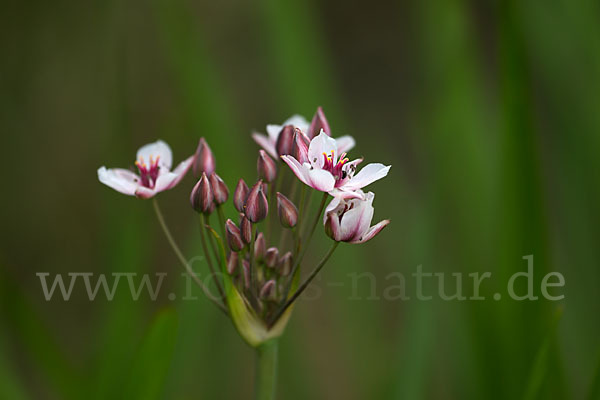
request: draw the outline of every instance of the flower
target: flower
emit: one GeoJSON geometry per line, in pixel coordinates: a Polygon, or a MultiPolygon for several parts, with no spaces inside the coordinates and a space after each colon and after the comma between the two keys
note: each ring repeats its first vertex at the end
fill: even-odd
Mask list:
{"type": "Polygon", "coordinates": [[[259,156],[257,160],[257,170],[259,178],[267,182],[272,182],[276,179],[277,173],[277,167],[275,162],[262,148],[259,152],[259,156]]]}
{"type": "MultiPolygon", "coordinates": [[[[252,136],[256,143],[269,153],[276,160],[279,156],[291,154],[291,150],[294,128],[298,128],[304,133],[308,135],[307,133],[310,126],[307,120],[303,117],[299,115],[293,115],[281,125],[270,124],[266,126],[267,135],[259,133],[253,133],[252,136]],[[278,139],[282,133],[286,137],[282,137],[278,145],[278,139]]],[[[355,146],[355,140],[350,136],[346,135],[335,139],[340,151],[348,151],[355,146]]],[[[322,124],[314,122],[319,126],[322,124]]],[[[320,117],[316,119],[320,122],[320,117]]]]}
{"type": "Polygon", "coordinates": [[[194,210],[200,213],[210,214],[214,205],[214,197],[213,190],[209,181],[205,173],[203,172],[201,177],[194,187],[191,193],[190,198],[190,202],[194,210]]]}
{"type": "Polygon", "coordinates": [[[277,203],[279,220],[283,227],[288,228],[292,228],[296,226],[298,218],[298,210],[294,204],[285,196],[279,192],[277,192],[277,203]]]}
{"type": "Polygon", "coordinates": [[[354,243],[364,243],[376,236],[381,230],[389,224],[390,220],[384,220],[371,227],[370,226],[373,217],[374,209],[372,203],[375,195],[371,192],[365,194],[360,190],[356,192],[362,197],[345,199],[341,198],[334,198],[327,207],[324,216],[324,223],[326,232],[333,240],[354,243]]]}
{"type": "Polygon", "coordinates": [[[208,177],[214,173],[216,166],[216,161],[214,156],[204,137],[199,139],[199,143],[196,151],[192,169],[196,177],[200,177],[204,172],[208,177]]]}
{"type": "Polygon", "coordinates": [[[262,180],[259,180],[252,188],[249,193],[246,200],[244,207],[246,217],[252,222],[256,223],[261,221],[265,219],[268,213],[268,201],[266,197],[264,189],[262,180]]]}
{"type": "Polygon", "coordinates": [[[308,162],[303,163],[291,156],[287,155],[280,157],[286,162],[301,181],[317,190],[330,193],[332,196],[345,198],[360,197],[356,191],[379,179],[385,177],[391,167],[378,163],[369,164],[363,168],[355,175],[356,167],[363,159],[359,159],[349,162],[345,152],[340,153],[335,139],[331,138],[322,132],[310,142],[308,153],[308,162]]]}
{"type": "Polygon", "coordinates": [[[173,171],[170,171],[172,164],[172,152],[167,143],[160,140],[159,141],[145,145],[138,150],[135,163],[139,173],[139,175],[127,169],[117,168],[108,169],[104,166],[100,167],[97,171],[99,181],[115,190],[124,194],[141,198],[150,198],[161,192],[172,188],[177,185],[187,172],[191,166],[194,159],[194,155],[189,157],[178,165],[173,171]]]}
{"type": "Polygon", "coordinates": [[[239,179],[238,183],[235,189],[234,194],[233,200],[235,208],[240,212],[244,212],[244,206],[249,192],[249,188],[243,179],[239,179]]]}

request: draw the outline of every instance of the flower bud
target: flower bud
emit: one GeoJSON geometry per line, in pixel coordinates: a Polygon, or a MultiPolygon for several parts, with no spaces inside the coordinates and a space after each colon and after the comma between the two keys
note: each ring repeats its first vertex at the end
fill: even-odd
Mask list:
{"type": "Polygon", "coordinates": [[[243,179],[240,179],[235,189],[234,194],[233,200],[235,208],[240,212],[244,212],[244,206],[246,199],[248,195],[249,189],[247,185],[243,179]]]}
{"type": "Polygon", "coordinates": [[[244,287],[247,289],[251,288],[250,287],[250,264],[248,260],[244,259],[242,261],[243,278],[244,282],[244,287]]]}
{"type": "Polygon", "coordinates": [[[259,152],[259,156],[257,162],[257,170],[259,178],[269,183],[275,180],[277,173],[277,168],[274,160],[270,157],[269,157],[265,151],[261,149],[259,152]]]}
{"type": "Polygon", "coordinates": [[[280,222],[285,228],[292,228],[296,226],[298,217],[298,210],[294,204],[285,196],[277,191],[277,200],[278,214],[280,222]]]}
{"type": "Polygon", "coordinates": [[[292,254],[289,250],[281,258],[279,262],[279,268],[280,273],[282,276],[286,276],[290,274],[293,266],[292,263],[292,254]]]}
{"type": "Polygon", "coordinates": [[[252,224],[250,220],[245,216],[243,216],[241,220],[240,227],[241,234],[243,239],[245,243],[250,243],[252,238],[252,224]]]}
{"type": "Polygon", "coordinates": [[[275,280],[271,279],[265,283],[261,289],[259,294],[260,298],[264,299],[268,299],[273,297],[275,293],[276,284],[275,280]]]}
{"type": "Polygon", "coordinates": [[[193,208],[198,212],[207,214],[211,212],[211,206],[213,206],[213,192],[211,186],[207,177],[205,173],[203,173],[200,179],[196,184],[193,189],[190,196],[190,202],[193,208]]]}
{"type": "Polygon", "coordinates": [[[238,254],[239,253],[231,251],[229,257],[227,264],[227,271],[230,275],[234,274],[238,266],[238,254]]]}
{"type": "Polygon", "coordinates": [[[261,231],[257,236],[255,241],[254,248],[254,254],[255,258],[259,261],[262,261],[265,255],[266,251],[266,244],[263,233],[261,231]]]}
{"type": "Polygon", "coordinates": [[[307,135],[311,139],[314,137],[319,135],[322,129],[327,135],[331,136],[331,131],[329,125],[322,108],[319,105],[311,123],[307,135]]]}
{"type": "Polygon", "coordinates": [[[273,268],[277,265],[279,252],[277,248],[275,247],[271,247],[266,251],[265,258],[265,263],[269,268],[273,268]]]}
{"type": "Polygon", "coordinates": [[[217,205],[221,205],[227,201],[229,195],[229,191],[224,181],[215,173],[214,173],[209,176],[209,179],[213,193],[214,197],[214,201],[217,205]]]}
{"type": "Polygon", "coordinates": [[[268,202],[264,192],[264,188],[262,180],[259,180],[253,187],[248,195],[245,205],[245,213],[247,217],[250,221],[255,223],[264,220],[268,213],[268,202]]]}
{"type": "Polygon", "coordinates": [[[231,249],[236,252],[241,250],[244,246],[240,230],[231,219],[228,219],[225,224],[227,240],[231,249]]]}
{"type": "Polygon", "coordinates": [[[287,125],[282,128],[279,134],[276,143],[276,151],[279,156],[291,154],[293,139],[294,129],[293,125],[287,125]]]}
{"type": "Polygon", "coordinates": [[[205,139],[202,137],[199,141],[192,167],[194,175],[198,177],[203,173],[206,173],[208,176],[214,173],[216,167],[216,163],[215,158],[212,152],[205,139]]]}
{"type": "Polygon", "coordinates": [[[308,161],[308,150],[310,139],[299,129],[297,127],[294,133],[291,155],[302,164],[308,161]]]}

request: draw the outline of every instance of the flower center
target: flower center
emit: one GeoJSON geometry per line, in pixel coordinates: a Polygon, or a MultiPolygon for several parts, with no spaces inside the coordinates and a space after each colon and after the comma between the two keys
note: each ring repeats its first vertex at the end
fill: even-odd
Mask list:
{"type": "Polygon", "coordinates": [[[148,165],[144,162],[144,158],[140,156],[140,159],[135,161],[135,164],[138,169],[141,180],[141,184],[146,187],[151,189],[154,188],[156,181],[158,177],[160,168],[158,164],[160,156],[159,156],[154,159],[153,156],[150,156],[148,165]]]}
{"type": "Polygon", "coordinates": [[[342,153],[339,160],[335,163],[335,155],[332,149],[330,156],[323,152],[324,162],[322,169],[329,171],[334,177],[338,181],[345,179],[349,175],[344,167],[344,165],[350,160],[346,156],[347,153],[342,153]]]}

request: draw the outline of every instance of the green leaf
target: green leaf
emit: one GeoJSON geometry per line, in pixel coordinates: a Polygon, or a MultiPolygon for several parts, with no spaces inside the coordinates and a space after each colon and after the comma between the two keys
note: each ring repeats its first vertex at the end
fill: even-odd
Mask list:
{"type": "Polygon", "coordinates": [[[156,399],[160,397],[165,379],[171,363],[174,348],[178,322],[176,312],[171,309],[167,309],[159,312],[155,319],[152,323],[141,344],[132,365],[131,374],[128,381],[128,385],[125,389],[123,398],[128,399],[138,399],[142,400],[156,399]]]}

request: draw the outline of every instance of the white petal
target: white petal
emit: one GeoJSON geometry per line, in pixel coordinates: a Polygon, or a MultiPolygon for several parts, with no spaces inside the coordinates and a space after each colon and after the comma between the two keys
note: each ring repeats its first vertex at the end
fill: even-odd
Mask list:
{"type": "Polygon", "coordinates": [[[341,199],[336,197],[335,196],[327,206],[324,213],[323,220],[324,224],[325,224],[328,217],[327,215],[331,212],[335,210],[340,204],[341,199]]]}
{"type": "Polygon", "coordinates": [[[328,192],[334,189],[335,183],[335,179],[331,173],[322,169],[314,168],[308,170],[309,185],[315,189],[321,191],[328,192]]]}
{"type": "Polygon", "coordinates": [[[391,166],[386,166],[382,164],[378,163],[368,164],[363,168],[353,177],[346,182],[340,189],[349,190],[354,190],[362,188],[373,182],[382,178],[386,176],[391,166]]]}
{"type": "Polygon", "coordinates": [[[139,186],[141,187],[138,187],[135,193],[135,196],[139,198],[148,199],[156,195],[159,192],[155,190],[157,189],[151,189],[143,186],[139,186]]]}
{"type": "Polygon", "coordinates": [[[275,145],[276,141],[265,135],[257,133],[253,133],[252,136],[255,142],[271,155],[273,157],[277,160],[277,154],[275,145]]]}
{"type": "Polygon", "coordinates": [[[350,199],[354,198],[359,199],[364,199],[364,193],[360,190],[346,190],[338,188],[334,188],[333,190],[329,192],[330,195],[337,198],[344,199],[350,199]]]}
{"type": "Polygon", "coordinates": [[[291,168],[294,173],[301,181],[307,185],[311,185],[308,177],[308,171],[309,167],[306,165],[301,165],[293,156],[285,155],[280,158],[291,168]]]}
{"type": "Polygon", "coordinates": [[[303,116],[299,115],[296,114],[286,120],[283,124],[284,125],[292,125],[295,127],[299,128],[302,132],[306,133],[309,127],[309,123],[303,116]]]}
{"type": "Polygon", "coordinates": [[[353,241],[349,243],[364,243],[368,241],[377,235],[381,230],[387,226],[390,222],[389,220],[383,220],[369,229],[363,236],[358,238],[354,241],[353,241]]]}
{"type": "Polygon", "coordinates": [[[312,139],[309,145],[308,155],[310,163],[315,167],[322,168],[324,161],[323,153],[329,156],[333,150],[334,156],[334,165],[338,154],[337,149],[336,140],[325,134],[322,129],[320,134],[312,139]]]}
{"type": "Polygon", "coordinates": [[[165,190],[170,189],[177,185],[186,174],[192,165],[193,164],[194,156],[190,156],[185,160],[180,163],[173,171],[160,174],[155,185],[155,191],[159,192],[165,190]]]}
{"type": "Polygon", "coordinates": [[[336,213],[333,213],[329,214],[325,214],[324,224],[327,224],[327,220],[329,220],[329,222],[332,236],[335,241],[342,241],[341,238],[341,232],[339,220],[338,215],[334,214],[336,213]]]}
{"type": "Polygon", "coordinates": [[[134,173],[128,170],[119,168],[109,169],[104,167],[99,168],[97,172],[99,181],[119,192],[128,195],[134,195],[136,190],[139,186],[139,177],[134,173]]]}
{"type": "Polygon", "coordinates": [[[344,152],[347,152],[352,149],[355,145],[355,141],[353,137],[348,135],[346,135],[335,139],[337,145],[337,149],[340,154],[344,152]]]}
{"type": "Polygon", "coordinates": [[[156,141],[156,142],[145,145],[139,149],[136,156],[138,161],[142,159],[148,165],[150,161],[150,157],[153,157],[154,161],[159,156],[159,165],[164,167],[168,170],[170,170],[172,165],[172,152],[168,144],[161,140],[156,141]]]}
{"type": "Polygon", "coordinates": [[[267,133],[269,138],[275,142],[277,139],[279,134],[283,127],[282,125],[278,125],[270,124],[266,126],[267,133]]]}

